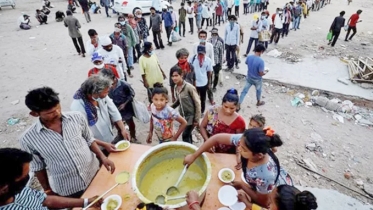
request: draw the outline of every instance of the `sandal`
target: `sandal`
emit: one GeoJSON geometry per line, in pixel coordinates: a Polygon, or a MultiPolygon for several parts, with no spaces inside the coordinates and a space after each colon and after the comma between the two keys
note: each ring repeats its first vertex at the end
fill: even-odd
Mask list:
{"type": "Polygon", "coordinates": [[[263,101],[261,101],[257,103],[256,106],[261,106],[265,104],[265,102],[263,101]]]}
{"type": "Polygon", "coordinates": [[[131,77],[129,78],[133,78],[133,75],[131,74],[127,76],[131,77]]]}

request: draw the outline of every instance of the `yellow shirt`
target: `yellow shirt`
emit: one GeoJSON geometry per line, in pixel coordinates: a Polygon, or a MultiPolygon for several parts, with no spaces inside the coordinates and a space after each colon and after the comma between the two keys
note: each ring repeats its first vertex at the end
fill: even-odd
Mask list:
{"type": "Polygon", "coordinates": [[[158,60],[157,56],[154,54],[148,58],[144,56],[141,56],[139,60],[140,71],[141,75],[145,75],[145,77],[148,83],[149,87],[149,88],[153,88],[153,85],[158,82],[161,83],[163,83],[163,76],[158,64],[159,63],[158,60]]]}

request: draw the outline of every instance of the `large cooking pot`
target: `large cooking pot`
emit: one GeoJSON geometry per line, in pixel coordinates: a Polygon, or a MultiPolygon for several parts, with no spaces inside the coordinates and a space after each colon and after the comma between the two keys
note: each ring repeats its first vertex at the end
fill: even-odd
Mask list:
{"type": "MultiPolygon", "coordinates": [[[[153,147],[143,154],[139,159],[135,165],[132,178],[132,186],[135,193],[142,202],[147,203],[151,203],[155,200],[150,200],[144,196],[140,189],[141,184],[144,178],[152,167],[168,159],[177,158],[184,158],[188,154],[194,153],[197,149],[197,147],[191,144],[182,142],[170,142],[166,143],[163,143],[153,147]]],[[[202,202],[205,196],[207,187],[211,179],[211,164],[208,158],[204,153],[192,164],[200,168],[204,174],[205,179],[201,188],[198,193],[200,195],[199,200],[200,204],[202,202]]],[[[184,210],[189,209],[185,200],[178,203],[172,205],[168,204],[162,207],[167,207],[175,209],[184,210]]]]}

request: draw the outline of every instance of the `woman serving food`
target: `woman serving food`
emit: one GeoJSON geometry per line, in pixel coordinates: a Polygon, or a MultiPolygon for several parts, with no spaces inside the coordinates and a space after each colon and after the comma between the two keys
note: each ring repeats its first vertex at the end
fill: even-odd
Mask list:
{"type": "Polygon", "coordinates": [[[213,136],[207,141],[193,154],[187,155],[184,160],[184,164],[192,164],[203,152],[207,151],[216,144],[229,145],[237,146],[242,160],[242,166],[245,179],[248,184],[240,181],[235,181],[231,184],[237,189],[242,189],[249,197],[253,202],[263,207],[267,207],[271,204],[270,194],[278,185],[293,185],[291,178],[284,169],[281,168],[278,159],[270,149],[273,147],[277,147],[282,145],[282,141],[279,135],[275,134],[273,130],[270,129],[264,130],[260,128],[252,128],[247,130],[242,134],[218,134],[213,136]]]}

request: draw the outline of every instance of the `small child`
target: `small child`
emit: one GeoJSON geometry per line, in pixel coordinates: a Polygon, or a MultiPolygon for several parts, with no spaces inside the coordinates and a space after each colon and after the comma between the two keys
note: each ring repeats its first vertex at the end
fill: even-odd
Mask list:
{"type": "Polygon", "coordinates": [[[168,93],[167,89],[163,87],[163,85],[159,83],[155,83],[154,88],[152,94],[152,103],[150,107],[152,115],[151,118],[150,129],[149,134],[147,138],[147,142],[148,144],[152,143],[153,130],[155,130],[155,133],[160,143],[172,141],[176,141],[186,127],[187,123],[185,119],[174,109],[167,105],[168,101],[168,93]],[[173,121],[175,120],[180,123],[178,131],[173,135],[173,121]]]}
{"type": "MultiPolygon", "coordinates": [[[[253,115],[250,119],[249,124],[249,128],[264,128],[266,120],[265,121],[265,117],[260,114],[256,114],[258,115],[253,115]]],[[[242,168],[241,157],[241,156],[238,150],[236,150],[237,164],[235,167],[238,171],[239,170],[242,168]]],[[[277,151],[277,148],[275,147],[271,149],[274,152],[277,151]],[[274,150],[275,148],[275,151],[274,150]]]]}

